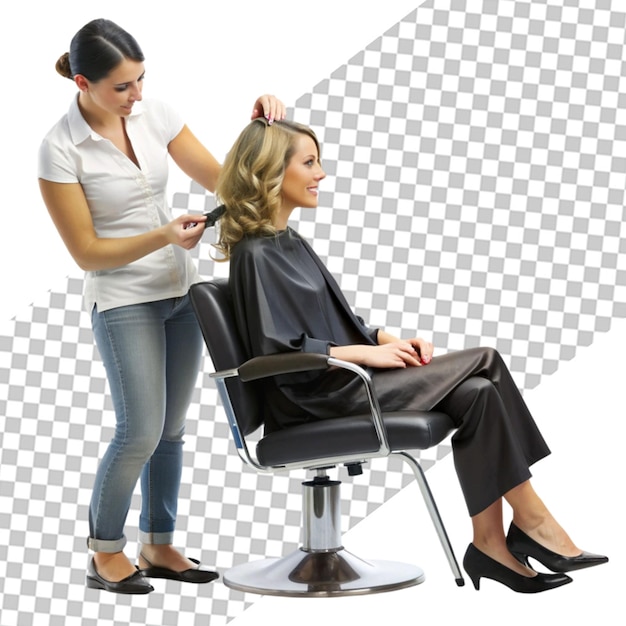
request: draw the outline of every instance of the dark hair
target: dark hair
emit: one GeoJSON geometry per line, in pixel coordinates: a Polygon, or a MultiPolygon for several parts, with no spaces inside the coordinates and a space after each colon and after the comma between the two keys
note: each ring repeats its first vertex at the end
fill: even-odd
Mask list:
{"type": "Polygon", "coordinates": [[[90,82],[96,82],[107,76],[124,58],[140,62],[144,62],[144,55],[137,41],[127,32],[110,20],[102,19],[96,19],[83,26],[74,36],[71,41],[69,53],[62,55],[56,63],[56,70],[63,76],[71,79],[78,74],[84,75],[90,82]]]}

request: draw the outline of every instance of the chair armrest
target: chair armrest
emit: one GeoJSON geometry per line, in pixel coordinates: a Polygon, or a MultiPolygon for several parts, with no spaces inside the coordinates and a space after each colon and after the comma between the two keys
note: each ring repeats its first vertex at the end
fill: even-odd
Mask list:
{"type": "MultiPolygon", "coordinates": [[[[283,374],[325,369],[332,367],[342,368],[350,371],[357,375],[363,382],[369,405],[373,425],[379,441],[379,448],[377,452],[369,456],[387,456],[390,452],[390,448],[387,435],[380,408],[374,389],[372,380],[367,371],[361,366],[319,353],[314,353],[292,352],[294,353],[281,353],[257,357],[250,359],[237,368],[215,372],[210,375],[218,380],[221,386],[225,378],[239,377],[242,382],[249,382],[272,376],[283,374]]],[[[259,470],[271,470],[260,465],[254,461],[246,450],[244,460],[259,470]]],[[[323,459],[327,464],[331,464],[340,459],[323,459]]],[[[241,438],[241,443],[245,443],[245,438],[241,438]]],[[[231,407],[230,411],[235,418],[231,407]]],[[[241,436],[237,435],[236,440],[241,436]]]]}
{"type": "Polygon", "coordinates": [[[318,353],[292,352],[294,353],[279,353],[251,358],[236,368],[216,371],[208,375],[212,378],[221,379],[239,377],[243,383],[282,374],[325,369],[329,367],[330,356],[318,353]]]}
{"type": "Polygon", "coordinates": [[[238,368],[239,376],[243,382],[247,382],[270,376],[307,371],[326,369],[330,366],[328,365],[329,356],[324,354],[316,353],[294,352],[292,353],[283,353],[257,357],[252,358],[238,368]]]}

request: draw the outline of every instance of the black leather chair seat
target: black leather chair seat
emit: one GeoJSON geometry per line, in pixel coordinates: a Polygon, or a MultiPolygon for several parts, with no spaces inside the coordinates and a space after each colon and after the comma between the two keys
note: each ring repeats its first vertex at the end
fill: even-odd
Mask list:
{"type": "MultiPolygon", "coordinates": [[[[273,432],[265,436],[258,442],[256,450],[258,460],[264,465],[274,466],[328,456],[340,456],[374,452],[380,447],[369,414],[325,419],[273,432]]],[[[445,413],[430,412],[392,412],[383,414],[390,450],[424,450],[438,444],[455,428],[453,422],[445,413]]]]}

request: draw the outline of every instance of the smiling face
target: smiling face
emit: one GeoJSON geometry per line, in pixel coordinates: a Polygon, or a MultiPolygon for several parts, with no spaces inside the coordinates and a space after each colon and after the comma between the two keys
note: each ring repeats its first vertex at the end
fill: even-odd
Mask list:
{"type": "Polygon", "coordinates": [[[96,116],[102,118],[109,116],[125,117],[131,114],[134,102],[142,100],[142,89],[145,70],[144,63],[127,59],[123,59],[107,76],[96,82],[91,82],[81,75],[75,76],[75,81],[81,92],[80,101],[82,106],[96,116]]]}
{"type": "Polygon", "coordinates": [[[281,216],[284,220],[284,227],[289,215],[296,207],[315,208],[318,204],[319,183],[326,175],[321,166],[318,149],[315,142],[310,136],[299,133],[294,137],[293,153],[285,169],[281,190],[282,203],[281,208],[281,216]]]}

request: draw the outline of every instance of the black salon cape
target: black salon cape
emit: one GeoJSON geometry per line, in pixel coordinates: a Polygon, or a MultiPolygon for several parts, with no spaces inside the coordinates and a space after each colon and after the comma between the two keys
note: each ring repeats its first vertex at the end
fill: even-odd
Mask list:
{"type": "MultiPolygon", "coordinates": [[[[470,515],[477,514],[509,490],[530,477],[529,466],[550,452],[501,356],[494,349],[477,347],[436,356],[427,366],[369,370],[382,411],[441,410],[450,416],[457,429],[452,438],[455,464],[470,515]],[[486,388],[479,378],[486,378],[492,385],[486,388]],[[480,389],[485,390],[480,396],[473,395],[480,389]],[[458,393],[454,389],[465,383],[458,393]]],[[[294,231],[288,229],[275,237],[248,238],[235,245],[231,259],[230,283],[238,329],[251,356],[291,351],[328,352],[331,345],[376,344],[377,330],[368,328],[351,310],[334,279],[307,243],[294,231]]],[[[265,410],[265,432],[308,421],[369,412],[362,382],[350,372],[335,368],[318,372],[280,376],[263,382],[262,390],[273,411],[265,410]]]]}
{"type": "MultiPolygon", "coordinates": [[[[354,314],[333,277],[306,241],[290,227],[274,236],[244,238],[234,248],[231,256],[229,281],[237,327],[249,356],[299,351],[328,354],[330,346],[357,344],[376,345],[377,330],[367,327],[361,318],[354,314]]],[[[355,394],[365,399],[362,383],[350,372],[332,370],[283,375],[264,381],[263,390],[273,411],[266,413],[265,432],[316,419],[327,418],[351,412],[355,394]]]]}

